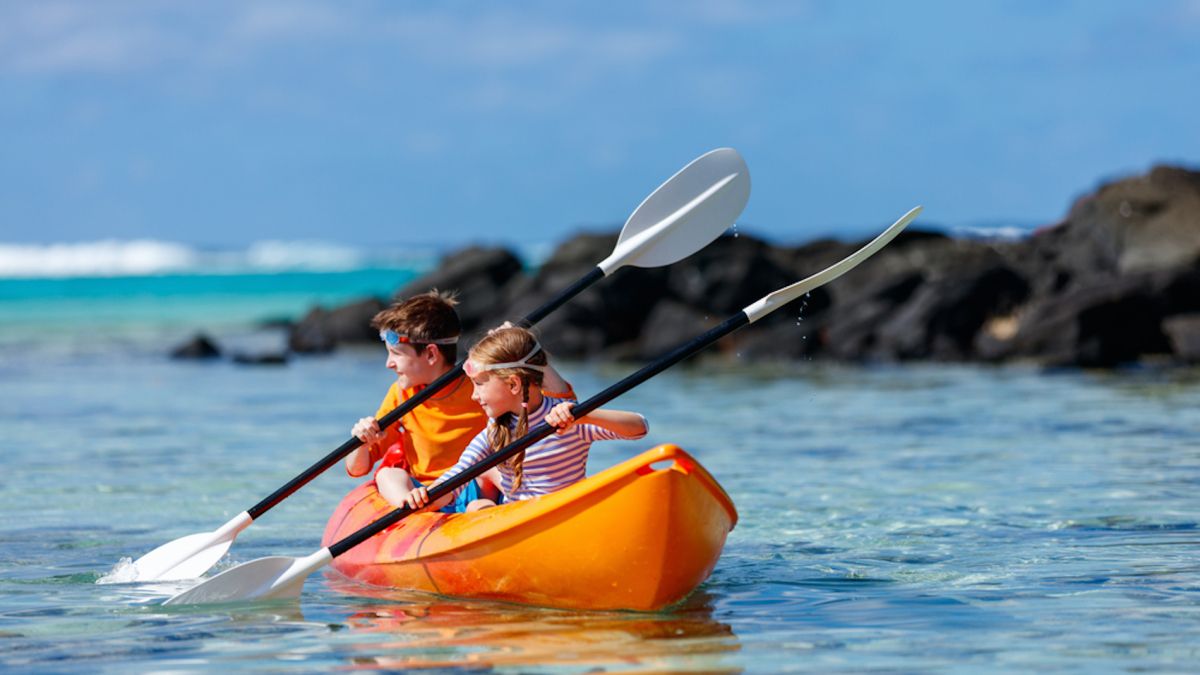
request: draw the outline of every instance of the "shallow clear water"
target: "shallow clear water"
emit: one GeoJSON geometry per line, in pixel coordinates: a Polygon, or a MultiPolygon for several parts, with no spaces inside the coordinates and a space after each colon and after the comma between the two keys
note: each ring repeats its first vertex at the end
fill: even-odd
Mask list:
{"type": "MultiPolygon", "coordinates": [[[[678,609],[657,614],[568,612],[365,589],[324,573],[310,577],[301,601],[167,610],[156,603],[187,584],[95,584],[119,562],[181,535],[214,528],[256,502],[345,439],[352,421],[375,408],[390,379],[375,349],[300,359],[280,368],[169,361],[163,353],[195,327],[184,321],[101,323],[86,336],[68,331],[37,339],[33,322],[0,336],[0,507],[7,516],[0,528],[0,667],[53,672],[247,670],[273,672],[415,667],[522,672],[687,670],[704,671],[1190,671],[1200,658],[1200,372],[1040,373],[1031,369],[921,366],[858,368],[803,363],[782,368],[670,370],[621,399],[619,406],[646,412],[653,429],[645,442],[594,445],[592,472],[659,442],[676,442],[699,458],[730,492],[741,515],[712,578],[678,609]]],[[[317,549],[326,517],[354,481],[333,470],[270,512],[239,537],[223,566],[267,555],[304,555],[317,549]]],[[[580,394],[589,395],[629,371],[618,366],[565,365],[580,394]]],[[[249,331],[230,324],[221,338],[249,331]]]]}

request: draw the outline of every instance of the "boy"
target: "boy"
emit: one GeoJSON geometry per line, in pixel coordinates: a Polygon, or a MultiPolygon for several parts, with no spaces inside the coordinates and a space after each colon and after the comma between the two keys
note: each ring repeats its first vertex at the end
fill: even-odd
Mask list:
{"type": "MultiPolygon", "coordinates": [[[[380,494],[395,506],[403,505],[413,487],[428,485],[455,464],[471,439],[487,426],[488,417],[472,398],[473,387],[465,376],[461,376],[403,417],[398,424],[380,431],[377,420],[454,367],[461,326],[453,297],[439,293],[435,290],[393,305],[377,314],[372,321],[388,349],[387,365],[397,376],[374,417],[364,417],[355,424],[351,433],[365,443],[346,457],[346,470],[351,477],[362,477],[378,462],[375,480],[380,494]]],[[[496,499],[499,495],[499,475],[495,468],[465,487],[454,501],[442,510],[461,513],[472,500],[480,498],[496,499]]],[[[547,374],[545,387],[570,396],[570,388],[556,372],[547,374]]]]}

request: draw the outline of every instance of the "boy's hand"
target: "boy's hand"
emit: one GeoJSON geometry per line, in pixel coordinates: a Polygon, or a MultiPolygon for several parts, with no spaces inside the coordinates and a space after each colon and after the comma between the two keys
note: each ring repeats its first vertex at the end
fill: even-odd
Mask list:
{"type": "Polygon", "coordinates": [[[488,329],[488,334],[489,336],[500,330],[513,327],[512,321],[504,321],[501,325],[494,328],[488,329]]]}
{"type": "Polygon", "coordinates": [[[428,490],[424,487],[416,487],[411,490],[405,500],[405,504],[413,511],[419,510],[429,504],[428,490]]]}
{"type": "Polygon", "coordinates": [[[547,424],[556,428],[556,434],[560,435],[566,432],[576,421],[572,413],[573,403],[569,402],[563,402],[553,407],[546,415],[545,420],[547,424]]]}
{"type": "Polygon", "coordinates": [[[378,421],[373,417],[364,417],[355,424],[352,429],[352,435],[356,437],[366,445],[372,446],[383,440],[385,436],[378,426],[378,421]]]}

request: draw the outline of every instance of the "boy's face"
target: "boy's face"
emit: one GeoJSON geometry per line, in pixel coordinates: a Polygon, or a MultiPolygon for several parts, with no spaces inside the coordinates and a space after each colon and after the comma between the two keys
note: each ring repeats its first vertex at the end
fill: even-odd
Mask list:
{"type": "Polygon", "coordinates": [[[387,347],[388,356],[386,366],[396,374],[399,386],[403,389],[426,385],[430,383],[443,373],[443,361],[440,351],[432,345],[426,345],[419,351],[410,344],[399,344],[387,347]]]}

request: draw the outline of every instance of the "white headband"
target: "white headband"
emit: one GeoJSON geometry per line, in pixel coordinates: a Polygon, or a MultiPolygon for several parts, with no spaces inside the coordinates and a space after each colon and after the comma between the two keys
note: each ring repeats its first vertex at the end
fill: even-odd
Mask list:
{"type": "Polygon", "coordinates": [[[530,352],[517,361],[483,365],[479,364],[472,359],[468,359],[464,364],[464,370],[469,377],[474,377],[477,373],[512,368],[525,368],[545,373],[547,366],[541,365],[531,364],[527,362],[542,349],[539,343],[535,340],[534,345],[530,352]]]}

